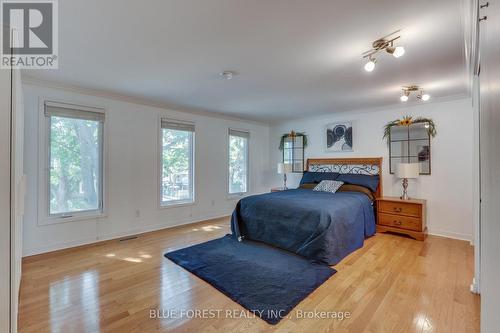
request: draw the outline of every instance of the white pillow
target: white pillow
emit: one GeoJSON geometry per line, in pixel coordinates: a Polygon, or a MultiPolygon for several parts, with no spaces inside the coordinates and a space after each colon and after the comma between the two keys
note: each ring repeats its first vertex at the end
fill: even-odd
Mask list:
{"type": "Polygon", "coordinates": [[[334,193],[345,183],[341,181],[326,180],[322,180],[313,190],[316,191],[322,191],[334,193]]]}

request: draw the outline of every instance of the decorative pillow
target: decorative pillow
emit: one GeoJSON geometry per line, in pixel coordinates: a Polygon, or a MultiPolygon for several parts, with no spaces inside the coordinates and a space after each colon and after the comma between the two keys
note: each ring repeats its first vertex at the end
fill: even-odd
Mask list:
{"type": "Polygon", "coordinates": [[[369,189],[363,186],[357,185],[348,184],[344,184],[336,191],[339,192],[358,192],[362,193],[366,195],[374,202],[375,198],[372,191],[369,189]]]}
{"type": "Polygon", "coordinates": [[[317,184],[321,182],[323,180],[334,180],[338,177],[339,173],[333,172],[313,172],[305,171],[300,182],[300,185],[305,184],[317,184]]]}
{"type": "Polygon", "coordinates": [[[317,191],[321,191],[335,193],[344,183],[340,181],[327,180],[323,180],[312,190],[317,191]]]}
{"type": "Polygon", "coordinates": [[[377,175],[372,176],[368,175],[356,174],[340,174],[337,178],[336,180],[344,182],[346,184],[358,185],[363,186],[369,188],[372,192],[376,191],[379,184],[379,176],[377,175]]]}

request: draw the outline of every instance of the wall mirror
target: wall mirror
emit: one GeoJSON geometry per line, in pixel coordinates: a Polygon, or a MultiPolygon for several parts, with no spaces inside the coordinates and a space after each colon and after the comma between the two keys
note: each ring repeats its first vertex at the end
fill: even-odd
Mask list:
{"type": "Polygon", "coordinates": [[[430,135],[428,130],[429,124],[427,123],[414,123],[407,126],[400,126],[396,125],[390,127],[389,142],[390,173],[394,174],[396,170],[396,166],[400,163],[420,163],[420,175],[431,175],[431,152],[430,135]]]}
{"type": "Polygon", "coordinates": [[[304,136],[298,135],[288,135],[283,137],[283,163],[292,164],[292,172],[297,173],[302,173],[304,170],[304,136]]]}

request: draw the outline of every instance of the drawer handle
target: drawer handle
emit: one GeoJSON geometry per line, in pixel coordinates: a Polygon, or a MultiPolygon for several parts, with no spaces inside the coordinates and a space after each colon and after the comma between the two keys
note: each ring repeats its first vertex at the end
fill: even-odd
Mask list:
{"type": "Polygon", "coordinates": [[[402,212],[402,207],[394,207],[394,211],[397,212],[402,212]]]}
{"type": "Polygon", "coordinates": [[[394,220],[393,223],[394,224],[399,226],[402,225],[402,221],[396,220],[394,220]]]}

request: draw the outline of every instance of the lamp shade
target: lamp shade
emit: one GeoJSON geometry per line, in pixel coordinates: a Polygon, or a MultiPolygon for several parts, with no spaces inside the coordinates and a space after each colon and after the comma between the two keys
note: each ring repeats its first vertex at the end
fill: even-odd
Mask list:
{"type": "Polygon", "coordinates": [[[419,163],[401,163],[397,165],[396,172],[396,176],[399,178],[418,178],[420,173],[419,168],[419,163]]]}
{"type": "Polygon", "coordinates": [[[278,163],[277,170],[278,168],[278,174],[282,174],[291,173],[292,171],[292,164],[284,163],[278,163]]]}

